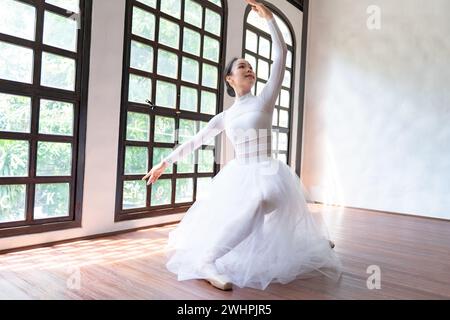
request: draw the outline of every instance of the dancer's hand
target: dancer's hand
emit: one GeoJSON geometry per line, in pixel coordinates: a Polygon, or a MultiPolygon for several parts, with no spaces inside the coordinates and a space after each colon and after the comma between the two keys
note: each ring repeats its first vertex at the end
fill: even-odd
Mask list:
{"type": "Polygon", "coordinates": [[[169,164],[167,162],[163,161],[157,165],[152,168],[142,179],[143,180],[149,178],[147,185],[148,185],[157,181],[169,164]]]}
{"type": "Polygon", "coordinates": [[[272,13],[264,4],[260,3],[259,3],[255,0],[245,0],[252,8],[252,10],[256,12],[260,17],[269,20],[273,18],[273,14],[272,13]]]}

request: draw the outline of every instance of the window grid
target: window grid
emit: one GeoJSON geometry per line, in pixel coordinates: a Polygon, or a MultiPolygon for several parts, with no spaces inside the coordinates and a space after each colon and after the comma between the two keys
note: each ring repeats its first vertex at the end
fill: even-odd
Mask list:
{"type": "Polygon", "coordinates": [[[215,94],[215,114],[219,113],[222,108],[219,94],[222,88],[221,77],[221,66],[224,62],[222,52],[224,48],[222,39],[224,34],[226,9],[206,0],[181,0],[181,9],[180,20],[161,10],[161,0],[156,1],[156,6],[152,7],[135,0],[127,0],[126,37],[124,46],[124,62],[122,98],[122,112],[119,147],[119,161],[116,203],[116,221],[180,212],[184,211],[196,200],[197,190],[197,178],[212,177],[220,167],[215,163],[213,170],[207,173],[199,172],[198,159],[200,150],[216,150],[213,146],[204,145],[194,153],[194,173],[182,173],[178,172],[179,163],[175,164],[171,173],[165,172],[158,181],[168,179],[171,183],[170,203],[153,205],[152,198],[156,191],[155,185],[140,188],[141,192],[146,192],[145,207],[142,202],[137,207],[124,208],[124,202],[125,194],[123,186],[128,181],[140,181],[145,174],[153,165],[155,154],[155,148],[166,148],[172,150],[177,141],[165,142],[155,141],[156,135],[156,117],[166,117],[174,119],[175,133],[179,132],[180,120],[195,120],[195,133],[200,130],[200,122],[208,122],[214,115],[201,112],[202,91],[215,94]],[[138,101],[129,101],[129,93],[131,89],[129,81],[129,74],[134,74],[148,78],[151,82],[151,92],[148,99],[159,106],[157,98],[157,83],[162,81],[176,86],[176,98],[172,107],[158,106],[153,109],[142,99],[138,101]],[[125,135],[127,124],[127,115],[130,111],[149,116],[149,141],[130,141],[125,135]],[[146,172],[142,174],[124,174],[125,158],[125,147],[136,146],[146,148],[148,152],[146,172]],[[131,67],[131,41],[137,41],[153,48],[152,72],[137,69],[131,67]],[[154,15],[154,38],[150,39],[132,33],[133,17],[133,8],[138,8],[154,15]],[[175,78],[165,75],[161,75],[158,69],[159,50],[164,50],[176,56],[178,68],[175,78]],[[175,23],[179,29],[178,49],[160,42],[161,19],[175,23]],[[177,201],[177,181],[188,178],[193,179],[193,201],[183,202],[177,201]],[[200,47],[198,56],[184,50],[183,46],[185,28],[198,33],[200,37],[200,47]],[[191,24],[185,20],[185,6],[188,1],[201,5],[202,15],[201,27],[191,24]],[[182,65],[184,57],[198,62],[198,73],[197,84],[182,79],[183,71],[182,65]],[[204,58],[204,42],[205,36],[219,42],[219,56],[223,58],[214,61],[204,58]],[[221,34],[217,35],[206,30],[206,9],[219,14],[221,21],[221,34]],[[196,90],[196,100],[195,111],[181,108],[181,87],[196,90]],[[203,85],[203,68],[204,64],[217,67],[217,86],[213,88],[203,85]]]}
{"type": "MultiPolygon", "coordinates": [[[[7,220],[0,223],[0,236],[9,236],[37,232],[56,230],[81,226],[81,210],[82,184],[83,178],[81,165],[84,161],[84,133],[87,96],[87,58],[89,51],[91,8],[91,0],[80,0],[79,6],[81,14],[75,15],[67,10],[40,0],[35,1],[27,0],[21,0],[9,3],[19,7],[24,4],[34,8],[34,40],[29,40],[14,34],[9,34],[0,31],[0,42],[9,45],[15,45],[32,50],[32,76],[29,83],[4,76],[0,77],[0,94],[4,98],[15,96],[23,97],[30,100],[29,119],[30,125],[27,131],[19,131],[12,129],[0,130],[0,139],[7,142],[18,141],[28,141],[28,158],[26,175],[0,176],[0,187],[10,188],[14,185],[20,185],[25,186],[25,211],[24,219],[7,220]],[[44,25],[50,21],[44,19],[45,13],[55,14],[66,22],[79,20],[79,27],[75,36],[76,42],[76,50],[72,51],[44,43],[44,25]],[[75,62],[73,84],[73,90],[63,89],[54,84],[42,85],[43,75],[43,53],[56,55],[71,59],[75,62]],[[54,143],[53,148],[63,144],[70,145],[70,159],[65,163],[71,166],[69,174],[38,175],[38,144],[45,145],[45,143],[54,143]],[[45,122],[40,113],[46,100],[56,104],[72,106],[71,134],[62,134],[50,131],[43,133],[39,130],[39,125],[45,122]],[[45,196],[44,205],[49,205],[58,198],[58,193],[44,188],[54,184],[68,184],[68,192],[63,194],[68,198],[62,200],[67,213],[62,214],[54,214],[57,210],[52,213],[50,209],[42,216],[36,209],[36,205],[40,200],[36,194],[40,191],[46,191],[39,195],[45,196]]],[[[6,208],[12,204],[5,205],[12,196],[10,192],[2,195],[3,214],[7,212],[6,208]]],[[[54,168],[58,167],[54,161],[54,168]]]]}

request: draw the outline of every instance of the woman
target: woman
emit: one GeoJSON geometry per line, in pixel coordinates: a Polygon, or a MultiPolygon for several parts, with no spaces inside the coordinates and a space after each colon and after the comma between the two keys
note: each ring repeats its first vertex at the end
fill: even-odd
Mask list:
{"type": "Polygon", "coordinates": [[[271,127],[274,105],[281,89],[286,62],[287,48],[273,15],[264,5],[253,0],[245,0],[255,12],[267,22],[273,42],[273,62],[270,78],[259,96],[252,96],[251,91],[256,79],[255,74],[250,64],[245,59],[233,59],[225,70],[225,80],[228,94],[236,98],[234,104],[227,110],[213,117],[205,128],[200,131],[189,141],[181,145],[150,171],[143,179],[149,179],[148,184],[155,182],[168,166],[190,153],[224,130],[235,148],[235,157],[213,178],[207,195],[193,204],[177,227],[169,236],[170,259],[167,264],[168,269],[178,275],[178,280],[205,279],[218,288],[224,290],[232,289],[232,285],[264,289],[272,282],[287,283],[297,278],[320,273],[339,278],[340,263],[332,249],[334,245],[329,241],[324,225],[315,221],[309,211],[302,191],[299,177],[284,163],[271,157],[271,127]]]}

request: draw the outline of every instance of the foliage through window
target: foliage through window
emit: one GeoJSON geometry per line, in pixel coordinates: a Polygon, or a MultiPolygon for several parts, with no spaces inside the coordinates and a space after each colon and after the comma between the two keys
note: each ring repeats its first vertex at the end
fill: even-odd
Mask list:
{"type": "Polygon", "coordinates": [[[83,147],[84,133],[79,130],[86,120],[79,115],[85,108],[86,67],[82,62],[88,51],[89,26],[91,3],[87,0],[41,0],[37,1],[25,0],[0,0],[0,237],[28,232],[37,232],[79,226],[81,217],[80,207],[75,205],[81,196],[82,175],[78,167],[83,158],[79,151],[83,147]]]}
{"type": "Polygon", "coordinates": [[[172,151],[175,146],[189,140],[216,114],[222,109],[219,94],[222,90],[221,75],[222,69],[226,9],[222,0],[127,0],[124,64],[117,189],[116,208],[116,220],[122,220],[183,211],[197,199],[205,189],[206,182],[216,173],[217,167],[214,162],[215,152],[214,140],[166,170],[159,180],[151,186],[146,186],[146,182],[141,179],[151,168],[172,151]]]}

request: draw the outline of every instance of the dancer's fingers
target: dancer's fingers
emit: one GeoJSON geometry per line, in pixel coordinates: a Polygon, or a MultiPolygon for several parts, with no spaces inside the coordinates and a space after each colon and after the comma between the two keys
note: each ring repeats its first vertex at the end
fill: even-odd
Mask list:
{"type": "Polygon", "coordinates": [[[253,10],[257,11],[257,9],[260,4],[261,3],[259,3],[254,0],[246,0],[247,3],[251,6],[253,10]]]}
{"type": "Polygon", "coordinates": [[[142,180],[146,180],[151,174],[151,171],[149,171],[143,178],[142,176],[142,180]]]}
{"type": "Polygon", "coordinates": [[[153,183],[152,184],[158,180],[162,173],[158,172],[154,172],[150,178],[148,185],[149,183],[153,183]]]}

